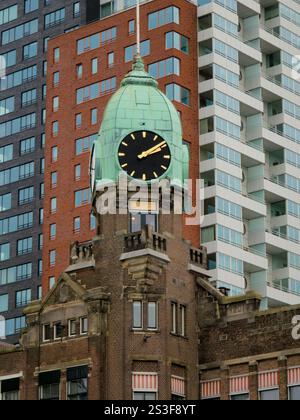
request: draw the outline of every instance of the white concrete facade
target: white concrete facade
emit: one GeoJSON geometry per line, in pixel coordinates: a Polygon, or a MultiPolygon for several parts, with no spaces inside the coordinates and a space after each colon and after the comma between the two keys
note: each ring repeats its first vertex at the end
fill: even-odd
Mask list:
{"type": "Polygon", "coordinates": [[[202,243],[208,248],[210,274],[217,287],[227,287],[232,295],[239,294],[247,290],[255,290],[263,295],[262,307],[300,304],[300,52],[300,0],[198,0],[199,108],[201,160],[200,171],[205,187],[205,217],[201,227],[202,243]]]}

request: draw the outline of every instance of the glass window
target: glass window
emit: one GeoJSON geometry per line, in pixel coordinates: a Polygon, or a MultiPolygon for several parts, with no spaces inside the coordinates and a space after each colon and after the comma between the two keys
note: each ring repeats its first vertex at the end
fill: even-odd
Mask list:
{"type": "Polygon", "coordinates": [[[92,60],[92,73],[93,75],[98,73],[98,60],[99,59],[95,58],[93,59],[92,60]]]}
{"type": "Polygon", "coordinates": [[[33,241],[32,237],[28,237],[17,241],[17,255],[24,255],[32,252],[33,246],[33,241]]]}
{"type": "Polygon", "coordinates": [[[80,319],[80,334],[83,335],[87,334],[88,332],[88,318],[86,317],[84,317],[80,319]]]}
{"type": "Polygon", "coordinates": [[[80,190],[75,192],[75,207],[79,207],[90,203],[91,197],[90,189],[83,189],[85,190],[80,190]]]}
{"type": "MultiPolygon", "coordinates": [[[[137,48],[136,44],[125,48],[125,62],[127,62],[132,61],[137,52],[137,48]]],[[[140,53],[142,57],[144,57],[150,54],[150,40],[146,40],[141,42],[141,47],[140,45],[141,50],[140,53]]]]}
{"type": "Polygon", "coordinates": [[[133,328],[136,329],[142,329],[143,327],[143,319],[142,314],[143,306],[141,301],[134,301],[133,304],[133,328]]]}
{"type": "Polygon", "coordinates": [[[43,327],[43,339],[44,343],[46,341],[50,341],[52,337],[51,336],[51,328],[50,324],[45,324],[43,327]]]}
{"type": "Polygon", "coordinates": [[[0,195],[0,212],[3,212],[8,210],[11,209],[12,201],[12,197],[11,193],[7,193],[9,194],[0,195]]]}
{"type": "Polygon", "coordinates": [[[28,305],[31,301],[31,289],[25,289],[27,290],[23,290],[16,292],[16,308],[24,307],[28,305]]]}
{"type": "Polygon", "coordinates": [[[279,390],[277,389],[271,389],[273,390],[268,390],[260,391],[260,400],[279,400],[279,390]]]}
{"type": "Polygon", "coordinates": [[[80,2],[77,2],[73,4],[73,17],[79,17],[80,15],[80,2]]]}
{"type": "Polygon", "coordinates": [[[2,294],[4,295],[0,295],[0,313],[3,312],[9,311],[8,310],[9,295],[7,294],[2,294]]]}
{"type": "Polygon", "coordinates": [[[97,108],[95,108],[91,110],[91,124],[93,125],[97,124],[98,118],[98,112],[97,108]]]}
{"type": "Polygon", "coordinates": [[[157,302],[148,302],[148,329],[157,329],[157,302]]]}
{"type": "Polygon", "coordinates": [[[25,45],[23,48],[23,59],[26,60],[31,58],[37,56],[38,52],[38,44],[37,42],[33,42],[33,43],[25,45]]]}
{"type": "Polygon", "coordinates": [[[39,7],[39,0],[25,0],[25,13],[29,13],[38,9],[39,7]]]}
{"type": "Polygon", "coordinates": [[[4,244],[0,244],[0,261],[5,261],[10,259],[10,243],[6,243],[4,244]]]}
{"type": "Polygon", "coordinates": [[[173,6],[166,8],[148,15],[148,29],[150,30],[170,23],[174,23],[179,24],[180,10],[176,7],[173,6]]]}
{"type": "Polygon", "coordinates": [[[300,400],[300,385],[296,385],[298,386],[293,386],[289,387],[289,400],[300,400]]]}
{"type": "Polygon", "coordinates": [[[72,319],[71,321],[70,319],[68,323],[69,337],[72,337],[76,335],[77,325],[76,327],[77,323],[76,325],[76,319],[72,319]]]}
{"type": "Polygon", "coordinates": [[[156,393],[150,392],[134,392],[133,395],[133,400],[147,400],[151,401],[152,400],[157,400],[156,393]]]}
{"type": "Polygon", "coordinates": [[[76,233],[80,232],[81,221],[80,217],[76,217],[75,219],[74,217],[74,232],[76,233]]]}
{"type": "Polygon", "coordinates": [[[67,400],[88,400],[88,366],[79,367],[67,369],[67,400]]]}
{"type": "Polygon", "coordinates": [[[52,401],[59,400],[60,398],[60,382],[61,372],[59,371],[53,371],[49,372],[41,373],[39,375],[39,399],[44,401],[48,400],[52,401]]]}
{"type": "Polygon", "coordinates": [[[114,52],[110,52],[109,54],[108,52],[108,67],[112,67],[114,65],[115,57],[114,52]]]}

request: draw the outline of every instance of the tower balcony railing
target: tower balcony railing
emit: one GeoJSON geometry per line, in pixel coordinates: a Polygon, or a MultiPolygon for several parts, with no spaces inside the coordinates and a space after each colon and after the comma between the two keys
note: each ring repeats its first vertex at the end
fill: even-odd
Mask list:
{"type": "Polygon", "coordinates": [[[145,249],[152,249],[159,252],[166,253],[167,251],[167,239],[162,235],[156,232],[154,232],[152,226],[147,225],[143,230],[138,232],[126,234],[124,237],[124,252],[131,252],[140,250],[145,249]]]}
{"type": "Polygon", "coordinates": [[[81,242],[83,243],[75,242],[72,246],[71,244],[70,255],[70,261],[71,265],[92,261],[94,258],[93,249],[93,245],[92,241],[87,241],[89,242],[81,242]]]}
{"type": "Polygon", "coordinates": [[[190,247],[190,262],[193,264],[198,265],[202,267],[207,268],[207,249],[203,246],[199,248],[190,247]]]}

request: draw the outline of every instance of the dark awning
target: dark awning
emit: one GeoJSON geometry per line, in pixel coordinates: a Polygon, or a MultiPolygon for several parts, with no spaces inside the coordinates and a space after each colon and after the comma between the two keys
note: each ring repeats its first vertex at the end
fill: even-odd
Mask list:
{"type": "Polygon", "coordinates": [[[88,366],[79,366],[81,367],[76,367],[67,369],[67,381],[71,381],[80,379],[87,378],[88,376],[88,366]]]}
{"type": "Polygon", "coordinates": [[[41,373],[39,375],[39,386],[53,384],[59,384],[60,382],[61,373],[58,369],[57,371],[53,371],[41,373]]]}
{"type": "Polygon", "coordinates": [[[20,383],[20,378],[13,378],[15,379],[3,380],[1,383],[1,392],[3,393],[8,392],[19,391],[20,383]]]}

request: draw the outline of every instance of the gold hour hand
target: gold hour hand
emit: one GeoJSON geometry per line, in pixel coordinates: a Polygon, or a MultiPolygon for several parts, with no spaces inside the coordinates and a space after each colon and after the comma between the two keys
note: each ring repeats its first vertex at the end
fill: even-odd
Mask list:
{"type": "Polygon", "coordinates": [[[144,151],[139,155],[138,156],[139,159],[141,159],[145,158],[150,155],[153,154],[160,152],[163,145],[164,146],[166,143],[166,141],[164,141],[160,143],[151,148],[146,151],[144,151]]]}

